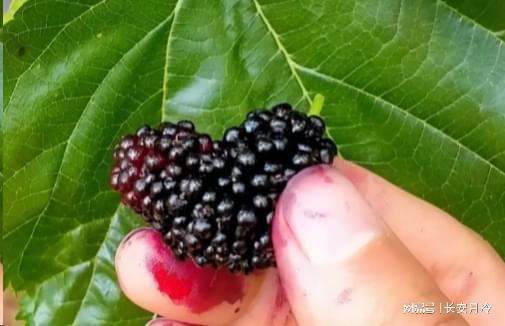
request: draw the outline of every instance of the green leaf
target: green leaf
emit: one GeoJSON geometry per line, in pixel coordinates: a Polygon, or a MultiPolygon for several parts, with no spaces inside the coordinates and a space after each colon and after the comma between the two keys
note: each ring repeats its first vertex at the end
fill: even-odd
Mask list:
{"type": "Polygon", "coordinates": [[[443,0],[451,6],[452,6],[462,14],[492,32],[503,40],[505,40],[505,2],[500,0],[443,0]]]}
{"type": "Polygon", "coordinates": [[[125,209],[119,208],[112,218],[97,221],[97,230],[104,232],[104,240],[93,259],[66,268],[61,272],[53,275],[47,279],[35,290],[30,290],[28,298],[24,300],[21,315],[29,324],[42,325],[129,325],[133,326],[142,325],[151,317],[147,314],[135,307],[120,293],[114,271],[113,261],[116,249],[123,236],[134,227],[138,225],[138,217],[125,209]]]}
{"type": "Polygon", "coordinates": [[[133,308],[119,292],[113,270],[113,253],[122,236],[139,223],[129,211],[118,207],[118,196],[107,187],[112,148],[122,134],[135,130],[140,124],[185,118],[194,120],[198,128],[217,136],[227,127],[239,122],[250,108],[288,101],[307,112],[316,93],[325,96],[321,114],[344,157],[359,162],[406,189],[440,206],[482,234],[504,256],[505,250],[505,49],[499,33],[505,15],[493,9],[486,15],[459,3],[422,0],[400,1],[330,0],[326,1],[264,0],[243,1],[159,0],[93,0],[79,1],[33,0],[26,3],[5,27],[5,39],[4,204],[4,255],[6,280],[17,290],[28,291],[21,315],[31,325],[83,325],[142,324],[150,315],[133,308]]]}

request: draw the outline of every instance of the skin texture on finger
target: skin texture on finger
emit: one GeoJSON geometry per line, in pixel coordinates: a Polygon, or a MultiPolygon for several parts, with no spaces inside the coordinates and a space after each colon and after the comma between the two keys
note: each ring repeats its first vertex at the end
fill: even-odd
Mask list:
{"type": "Polygon", "coordinates": [[[298,324],[302,326],[337,325],[430,325],[440,323],[447,325],[466,325],[465,321],[457,314],[403,314],[403,305],[413,301],[428,302],[446,302],[447,300],[425,269],[420,265],[398,239],[374,213],[352,184],[332,167],[326,165],[308,168],[297,175],[290,181],[277,204],[273,228],[273,239],[279,273],[287,297],[298,324]]]}
{"type": "MultiPolygon", "coordinates": [[[[267,270],[263,281],[257,294],[251,303],[246,307],[244,313],[231,325],[236,326],[256,326],[260,325],[277,326],[286,326],[292,319],[290,308],[281,285],[276,269],[271,268],[267,270]]],[[[297,324],[290,324],[293,326],[297,324]]]]}
{"type": "Polygon", "coordinates": [[[285,326],[298,326],[298,324],[295,318],[291,312],[290,313],[287,318],[285,326]]]}
{"type": "Polygon", "coordinates": [[[383,219],[409,250],[433,276],[439,287],[451,301],[467,303],[489,303],[492,307],[490,313],[467,314],[463,316],[473,325],[502,325],[505,318],[505,262],[482,237],[440,209],[412,195],[393,185],[382,178],[350,162],[336,157],[334,164],[339,171],[350,180],[371,206],[374,211],[383,219]]]}
{"type": "Polygon", "coordinates": [[[153,229],[146,228],[134,231],[124,239],[117,251],[115,260],[116,270],[120,287],[128,298],[142,308],[177,321],[189,323],[207,325],[228,325],[233,321],[237,319],[244,307],[248,307],[250,303],[255,297],[264,278],[264,272],[246,276],[237,274],[232,274],[224,269],[202,268],[198,267],[191,261],[178,261],[164,243],[160,234],[153,229]]]}

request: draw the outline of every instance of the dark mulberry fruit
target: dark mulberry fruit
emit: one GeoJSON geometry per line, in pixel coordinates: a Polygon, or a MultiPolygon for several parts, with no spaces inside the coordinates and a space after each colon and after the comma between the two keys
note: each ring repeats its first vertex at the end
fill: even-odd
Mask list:
{"type": "Polygon", "coordinates": [[[164,122],[158,128],[142,127],[135,134],[124,136],[114,150],[114,164],[110,181],[112,188],[120,192],[122,201],[144,217],[146,221],[163,234],[167,244],[179,259],[191,258],[199,266],[225,267],[234,272],[248,273],[253,270],[275,266],[270,230],[276,201],[290,178],[303,168],[317,164],[330,164],[337,152],[335,144],[329,139],[324,137],[325,126],[322,119],[292,110],[290,104],[278,104],[270,110],[258,110],[250,112],[240,127],[232,127],[225,132],[222,140],[212,140],[209,135],[196,132],[193,123],[189,121],[181,121],[177,123],[164,122]]]}

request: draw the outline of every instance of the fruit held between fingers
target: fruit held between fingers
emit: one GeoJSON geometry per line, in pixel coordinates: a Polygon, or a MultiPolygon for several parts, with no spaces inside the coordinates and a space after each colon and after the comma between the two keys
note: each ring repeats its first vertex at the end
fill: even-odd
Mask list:
{"type": "Polygon", "coordinates": [[[330,164],[337,151],[334,142],[324,137],[325,125],[321,117],[309,116],[292,109],[289,104],[279,104],[268,110],[251,111],[240,126],[229,128],[225,133],[222,140],[212,140],[209,135],[197,132],[190,121],[164,122],[157,128],[141,127],[136,134],[124,136],[114,150],[114,165],[111,176],[111,186],[121,193],[122,202],[143,216],[147,222],[164,235],[164,239],[176,257],[181,259],[192,258],[197,265],[226,266],[229,270],[248,273],[255,269],[276,266],[270,235],[270,229],[276,201],[290,178],[305,167],[323,163],[330,164]]]}

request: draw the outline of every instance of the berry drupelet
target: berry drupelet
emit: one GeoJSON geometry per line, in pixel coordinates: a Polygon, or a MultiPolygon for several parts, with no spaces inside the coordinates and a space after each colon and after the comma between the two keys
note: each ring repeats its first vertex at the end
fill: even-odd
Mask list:
{"type": "Polygon", "coordinates": [[[191,258],[198,265],[224,266],[234,272],[248,273],[254,270],[276,266],[270,235],[272,219],[277,199],[291,177],[303,168],[317,164],[330,164],[337,152],[335,144],[329,139],[324,137],[325,125],[320,117],[306,115],[292,109],[289,104],[279,104],[268,110],[258,110],[250,112],[240,126],[228,128],[221,141],[212,140],[209,135],[196,132],[193,124],[189,120],[176,123],[164,122],[157,128],[141,127],[136,134],[124,136],[114,150],[114,165],[111,176],[111,187],[121,193],[122,202],[133,209],[164,236],[165,241],[176,257],[182,259],[191,258]]]}

